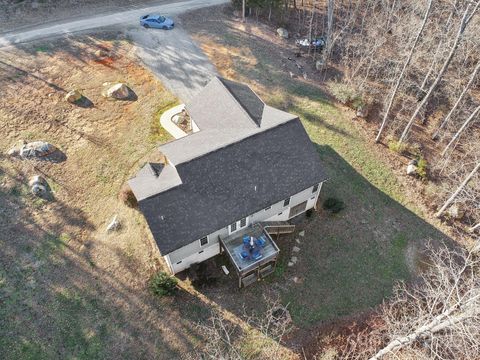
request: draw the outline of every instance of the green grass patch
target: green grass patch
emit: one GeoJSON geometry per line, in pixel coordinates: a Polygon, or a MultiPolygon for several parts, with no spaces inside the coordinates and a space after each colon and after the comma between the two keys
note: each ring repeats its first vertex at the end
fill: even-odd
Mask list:
{"type": "Polygon", "coordinates": [[[34,254],[37,259],[45,260],[55,255],[60,251],[64,249],[70,240],[70,236],[65,233],[58,235],[51,233],[47,233],[44,237],[42,241],[36,248],[34,251],[34,254]]]}
{"type": "Polygon", "coordinates": [[[150,130],[148,138],[149,142],[154,143],[162,143],[167,141],[171,137],[168,133],[160,124],[160,117],[164,112],[173,107],[179,105],[178,99],[177,101],[176,99],[160,106],[152,118],[150,125],[150,130]]]}

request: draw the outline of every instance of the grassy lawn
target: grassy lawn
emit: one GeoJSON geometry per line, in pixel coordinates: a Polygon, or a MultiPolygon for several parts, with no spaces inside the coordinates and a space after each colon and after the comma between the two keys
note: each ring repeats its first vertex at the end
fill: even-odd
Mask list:
{"type": "Polygon", "coordinates": [[[150,234],[140,213],[125,206],[117,197],[121,186],[149,157],[158,144],[169,140],[170,136],[159,126],[158,113],[178,101],[154,77],[131,58],[131,45],[114,34],[107,33],[96,36],[69,37],[0,51],[0,86],[4,89],[0,111],[0,210],[0,359],[126,359],[157,358],[174,359],[191,350],[199,341],[193,325],[198,317],[192,312],[182,312],[183,304],[188,303],[198,308],[204,306],[187,293],[181,293],[176,300],[154,298],[145,285],[158,264],[159,254],[152,245],[150,234]],[[13,159],[3,155],[19,140],[48,140],[66,154],[66,161],[59,163],[13,159]],[[101,96],[102,83],[114,79],[125,81],[139,97],[137,101],[109,101],[101,96]],[[54,192],[51,200],[40,200],[29,193],[28,180],[35,174],[43,175],[54,192]],[[88,108],[77,107],[64,101],[64,95],[73,87],[79,88],[94,105],[88,108]],[[115,214],[123,225],[118,232],[107,234],[105,228],[115,214]],[[110,60],[106,66],[93,55],[98,48],[107,49],[110,60]]]}
{"type": "Polygon", "coordinates": [[[293,50],[275,36],[273,30],[253,23],[245,25],[231,20],[227,12],[221,8],[216,11],[198,12],[193,16],[187,16],[186,26],[218,69],[221,75],[250,84],[266,103],[298,115],[316,146],[329,178],[322,191],[320,202],[328,197],[335,197],[344,201],[347,207],[339,214],[332,216],[320,210],[312,217],[301,222],[297,230],[305,230],[304,238],[297,235],[280,239],[281,258],[275,276],[263,284],[247,289],[239,295],[215,299],[225,306],[230,302],[250,303],[261,294],[271,293],[273,288],[289,306],[296,325],[305,329],[339,317],[352,315],[377,305],[390,294],[396,281],[410,279],[417,271],[418,253],[427,239],[442,239],[445,235],[421,218],[422,212],[407,199],[403,186],[381,153],[386,150],[374,146],[361,127],[352,120],[352,113],[337,106],[324,91],[320,81],[310,81],[317,76],[311,66],[304,64],[309,80],[305,81],[301,76],[290,76],[297,71],[289,57],[293,57],[293,50]],[[287,264],[292,254],[300,259],[295,266],[288,268],[287,264]],[[299,240],[300,253],[291,252],[292,247],[297,244],[295,238],[299,240]]]}

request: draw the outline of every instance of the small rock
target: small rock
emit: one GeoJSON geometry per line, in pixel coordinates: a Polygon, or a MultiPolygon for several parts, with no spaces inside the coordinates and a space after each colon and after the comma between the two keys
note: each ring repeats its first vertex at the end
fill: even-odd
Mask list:
{"type": "Polygon", "coordinates": [[[356,116],[362,118],[366,118],[368,115],[368,108],[365,106],[361,106],[359,107],[358,107],[356,112],[356,116]]]}
{"type": "Polygon", "coordinates": [[[122,83],[117,83],[113,84],[109,83],[105,83],[103,84],[105,88],[103,92],[102,93],[103,96],[109,98],[123,100],[128,99],[130,95],[130,90],[126,84],[122,83]]]}
{"type": "Polygon", "coordinates": [[[416,175],[417,171],[417,166],[412,164],[410,164],[407,166],[406,173],[408,175],[416,175]]]}
{"type": "Polygon", "coordinates": [[[295,264],[294,263],[290,261],[291,262],[288,262],[287,266],[290,267],[291,267],[295,264]]]}
{"type": "Polygon", "coordinates": [[[95,56],[100,58],[107,57],[108,55],[108,54],[105,50],[99,49],[95,51],[95,56]]]}
{"type": "Polygon", "coordinates": [[[411,159],[413,160],[410,160],[408,164],[411,165],[418,166],[418,161],[415,159],[411,159]]]}
{"type": "Polygon", "coordinates": [[[456,220],[458,220],[462,219],[464,215],[464,211],[463,210],[460,206],[459,204],[455,204],[451,206],[450,207],[447,212],[450,217],[456,220]]]}
{"type": "Polygon", "coordinates": [[[292,72],[290,70],[289,74],[291,78],[295,78],[297,76],[292,72]]]}
{"type": "Polygon", "coordinates": [[[115,231],[119,229],[120,227],[120,223],[117,219],[117,215],[116,214],[110,223],[107,227],[107,232],[115,231]]]}
{"type": "Polygon", "coordinates": [[[47,190],[46,186],[40,184],[36,184],[32,186],[31,189],[32,194],[36,196],[41,197],[46,194],[47,190]]]}
{"type": "Polygon", "coordinates": [[[294,252],[298,253],[300,250],[300,248],[296,246],[294,246],[292,250],[294,252]]]}
{"type": "Polygon", "coordinates": [[[317,60],[315,64],[315,66],[316,70],[320,71],[320,69],[321,71],[324,65],[324,61],[322,60],[317,60]]]}
{"type": "Polygon", "coordinates": [[[44,185],[46,184],[46,180],[42,177],[38,175],[36,175],[32,177],[29,182],[29,186],[34,186],[32,185],[39,184],[44,185]]]}
{"type": "Polygon", "coordinates": [[[76,102],[82,98],[82,94],[77,90],[75,89],[68,92],[65,97],[65,100],[71,103],[75,103],[76,102]]]}
{"type": "Polygon", "coordinates": [[[305,231],[301,231],[300,233],[299,231],[299,236],[303,237],[305,235],[305,231]]]}
{"type": "Polygon", "coordinates": [[[300,241],[297,237],[295,240],[297,244],[300,244],[300,241]]]}
{"type": "Polygon", "coordinates": [[[295,277],[292,278],[293,282],[295,283],[299,283],[299,278],[295,276],[295,277]]]}
{"type": "Polygon", "coordinates": [[[293,262],[295,264],[298,260],[299,259],[295,256],[292,256],[291,258],[291,262],[293,262]]]}
{"type": "Polygon", "coordinates": [[[288,31],[284,28],[279,28],[275,31],[277,31],[278,36],[282,37],[280,38],[288,39],[289,35],[288,31]]]}
{"type": "Polygon", "coordinates": [[[303,73],[303,77],[306,81],[308,78],[307,73],[303,73]]]}
{"type": "Polygon", "coordinates": [[[36,175],[31,178],[29,182],[29,185],[31,189],[31,193],[36,196],[41,197],[46,194],[48,189],[48,185],[46,181],[42,176],[36,175]]]}

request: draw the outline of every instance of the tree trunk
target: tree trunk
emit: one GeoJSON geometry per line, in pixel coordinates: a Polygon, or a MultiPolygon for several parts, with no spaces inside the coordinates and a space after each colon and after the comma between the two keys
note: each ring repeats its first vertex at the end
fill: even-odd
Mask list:
{"type": "Polygon", "coordinates": [[[469,231],[473,233],[474,232],[478,229],[480,229],[480,223],[479,223],[475,225],[470,228],[469,227],[469,231]]]}
{"type": "Polygon", "coordinates": [[[453,137],[451,140],[442,152],[441,155],[444,156],[453,143],[454,143],[463,132],[465,129],[480,111],[480,104],[472,113],[462,125],[461,127],[453,137]]]}
{"type": "Polygon", "coordinates": [[[448,122],[450,119],[453,113],[457,108],[460,103],[463,99],[465,95],[474,81],[478,72],[480,69],[480,60],[479,60],[467,84],[458,98],[454,105],[449,112],[435,133],[433,134],[432,139],[436,139],[438,136],[440,132],[448,122]]]}
{"type": "MultiPolygon", "coordinates": [[[[440,52],[440,51],[444,45],[444,43],[443,39],[440,39],[437,46],[435,53],[433,57],[433,60],[425,77],[422,83],[421,88],[424,92],[426,92],[425,88],[429,78],[434,69],[437,57],[440,52]]],[[[452,11],[451,11],[446,23],[444,33],[445,35],[449,32],[451,20],[457,9],[458,0],[456,0],[454,4],[453,3],[452,11]]]]}
{"type": "Polygon", "coordinates": [[[444,212],[452,203],[458,195],[473,177],[475,174],[480,168],[480,162],[478,162],[474,169],[472,171],[464,180],[457,189],[452,195],[439,210],[435,215],[436,217],[440,217],[444,212]]]}
{"type": "Polygon", "coordinates": [[[480,1],[477,1],[474,8],[472,12],[469,17],[468,15],[471,4],[468,4],[466,9],[464,13],[453,45],[441,69],[434,82],[430,87],[427,93],[417,107],[406,126],[399,140],[399,143],[402,143],[406,138],[414,121],[423,107],[429,99],[435,89],[442,79],[454,55],[467,26],[475,14],[478,8],[480,1]]]}
{"type": "Polygon", "coordinates": [[[427,6],[423,20],[412,46],[409,54],[407,59],[397,80],[393,89],[393,91],[388,103],[387,108],[384,115],[381,126],[377,135],[375,142],[379,142],[383,131],[385,126],[393,103],[396,96],[397,92],[406,70],[410,63],[414,53],[416,47],[419,41],[421,35],[425,27],[431,9],[432,1],[433,0],[429,0],[427,6]]]}
{"type": "Polygon", "coordinates": [[[242,20],[245,24],[246,20],[246,18],[245,14],[246,10],[246,0],[242,0],[242,20]]]}

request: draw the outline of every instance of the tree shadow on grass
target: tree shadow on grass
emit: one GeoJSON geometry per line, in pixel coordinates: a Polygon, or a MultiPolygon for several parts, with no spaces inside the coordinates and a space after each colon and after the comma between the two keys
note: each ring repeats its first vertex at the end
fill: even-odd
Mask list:
{"type": "MultiPolygon", "coordinates": [[[[97,252],[90,253],[91,246],[84,247],[79,233],[92,232],[96,229],[82,211],[59,201],[49,204],[47,209],[42,206],[38,208],[21,194],[12,193],[0,188],[0,264],[0,347],[5,358],[71,358],[86,359],[179,358],[202,341],[201,337],[191,325],[206,310],[200,301],[188,293],[180,292],[175,298],[155,299],[147,290],[145,273],[138,271],[128,272],[143,260],[129,256],[127,264],[123,255],[118,253],[117,245],[113,243],[106,253],[111,253],[112,262],[119,261],[127,270],[121,275],[109,266],[95,266],[97,252]],[[37,213],[44,211],[55,221],[47,222],[37,213]],[[145,276],[144,286],[133,280],[145,276]]],[[[95,241],[92,246],[107,246],[95,241]]]]}
{"type": "Polygon", "coordinates": [[[378,305],[392,293],[393,287],[398,280],[413,281],[416,277],[426,243],[454,245],[453,240],[410,210],[373,185],[329,146],[315,144],[329,178],[323,187],[317,210],[314,216],[305,218],[298,224],[296,233],[292,236],[284,236],[276,240],[280,248],[280,258],[276,273],[266,280],[240,290],[236,288],[237,282],[234,274],[228,280],[219,282],[218,288],[197,289],[211,300],[238,316],[242,315],[243,305],[261,310],[263,303],[262,296],[280,296],[284,304],[288,304],[294,323],[299,327],[297,340],[307,335],[309,331],[327,322],[366,311],[378,305]],[[329,197],[335,197],[345,202],[346,208],[336,215],[329,215],[321,209],[321,202],[329,197]],[[293,255],[298,257],[298,263],[291,268],[285,265],[293,255]],[[294,245],[301,249],[298,253],[291,252],[294,245]],[[306,231],[304,237],[297,235],[302,230],[306,231]]]}

